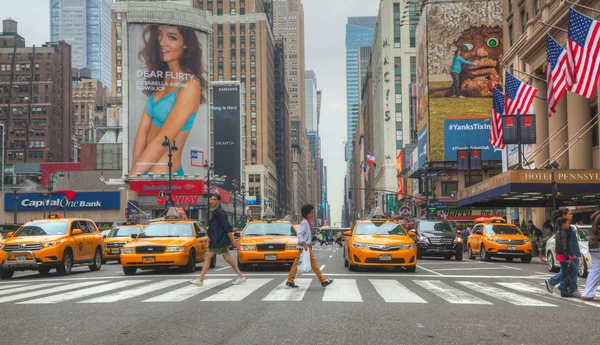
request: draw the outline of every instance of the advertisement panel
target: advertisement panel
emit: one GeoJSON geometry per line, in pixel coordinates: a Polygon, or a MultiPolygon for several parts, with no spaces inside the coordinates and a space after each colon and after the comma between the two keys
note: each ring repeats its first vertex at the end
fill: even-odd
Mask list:
{"type": "Polygon", "coordinates": [[[228,190],[233,190],[232,181],[235,180],[240,184],[241,180],[241,149],[242,145],[241,128],[240,87],[240,83],[219,84],[212,85],[213,138],[214,156],[213,158],[214,174],[225,178],[219,181],[216,179],[214,183],[219,185],[228,190]]]}
{"type": "MultiPolygon", "coordinates": [[[[113,192],[77,192],[69,190],[63,191],[54,191],[50,197],[45,197],[40,193],[16,193],[17,199],[17,211],[24,211],[63,210],[65,209],[70,210],[116,210],[120,209],[120,193],[115,191],[113,192]]],[[[4,211],[13,211],[15,203],[14,193],[6,193],[4,197],[4,211]]]]}
{"type": "Polygon", "coordinates": [[[445,210],[438,210],[437,219],[446,219],[452,221],[459,221],[472,222],[478,218],[483,217],[506,217],[507,215],[506,208],[475,209],[465,208],[449,208],[445,210]]]}
{"type": "Polygon", "coordinates": [[[445,120],[444,136],[445,140],[444,161],[457,161],[457,150],[468,149],[478,149],[482,150],[482,160],[502,160],[502,150],[495,147],[489,143],[490,123],[485,116],[476,116],[472,117],[450,117],[445,120]]]}
{"type": "MultiPolygon", "coordinates": [[[[429,109],[428,74],[428,67],[427,63],[428,59],[427,54],[427,24],[426,20],[420,20],[416,30],[417,52],[417,76],[416,95],[417,99],[416,106],[416,119],[415,119],[417,131],[421,131],[426,124],[429,116],[429,109]]],[[[425,7],[424,14],[426,13],[428,7],[425,7]]]]}
{"type": "Polygon", "coordinates": [[[427,160],[427,126],[425,126],[419,131],[418,136],[418,164],[419,168],[423,167],[424,164],[427,160]]]}
{"type": "MultiPolygon", "coordinates": [[[[484,116],[490,117],[492,104],[492,88],[487,84],[490,77],[498,80],[502,72],[500,62],[503,51],[502,25],[503,21],[502,1],[474,0],[474,1],[455,3],[439,3],[427,5],[427,55],[429,98],[429,117],[427,122],[429,130],[429,144],[428,161],[444,161],[446,157],[452,156],[452,148],[456,145],[454,140],[447,141],[445,137],[448,126],[447,121],[452,121],[451,117],[484,116]],[[448,155],[445,151],[451,151],[448,155]]],[[[480,146],[489,145],[488,135],[479,142],[472,142],[471,145],[480,146]]]]}
{"type": "MultiPolygon", "coordinates": [[[[162,180],[160,181],[144,180],[139,181],[133,180],[129,183],[130,190],[137,192],[139,196],[158,195],[160,191],[168,192],[168,180],[162,180]]],[[[186,180],[188,181],[173,180],[171,183],[171,190],[173,195],[186,194],[202,195],[206,193],[206,184],[204,180],[186,180]]]]}
{"type": "Polygon", "coordinates": [[[200,174],[205,175],[203,167],[209,147],[209,138],[207,65],[209,48],[208,35],[204,32],[180,26],[166,25],[160,23],[128,24],[128,43],[127,54],[129,66],[125,73],[128,73],[128,116],[126,120],[129,130],[127,136],[129,145],[123,145],[128,158],[129,175],[164,174],[168,173],[169,151],[163,144],[166,136],[178,149],[172,153],[172,172],[178,176],[200,174]]]}

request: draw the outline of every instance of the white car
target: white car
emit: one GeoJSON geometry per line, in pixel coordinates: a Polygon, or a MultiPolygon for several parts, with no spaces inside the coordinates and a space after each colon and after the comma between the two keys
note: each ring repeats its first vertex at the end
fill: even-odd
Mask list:
{"type": "MultiPolygon", "coordinates": [[[[579,266],[578,273],[579,277],[586,278],[591,267],[591,258],[588,249],[588,238],[591,231],[591,225],[572,225],[576,230],[580,249],[583,259],[579,261],[579,266]]],[[[560,265],[555,259],[554,248],[555,250],[555,237],[553,236],[546,242],[546,250],[544,254],[547,259],[547,269],[551,272],[558,272],[560,269],[560,265]]]]}

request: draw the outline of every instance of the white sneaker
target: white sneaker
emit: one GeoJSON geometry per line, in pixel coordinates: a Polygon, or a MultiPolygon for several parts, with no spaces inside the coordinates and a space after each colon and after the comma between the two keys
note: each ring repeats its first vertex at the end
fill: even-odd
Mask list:
{"type": "Polygon", "coordinates": [[[243,278],[238,278],[232,282],[232,285],[239,285],[243,284],[247,281],[245,277],[243,278]]]}
{"type": "Polygon", "coordinates": [[[201,287],[203,286],[203,282],[198,279],[200,278],[195,278],[197,279],[189,280],[188,282],[193,285],[195,285],[201,287]]]}

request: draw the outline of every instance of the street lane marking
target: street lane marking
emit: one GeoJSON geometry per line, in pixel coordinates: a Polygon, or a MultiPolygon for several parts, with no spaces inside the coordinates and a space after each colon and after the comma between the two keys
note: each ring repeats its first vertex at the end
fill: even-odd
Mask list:
{"type": "Polygon", "coordinates": [[[105,283],[108,281],[96,281],[92,282],[88,282],[74,283],[66,285],[63,285],[56,287],[48,289],[36,291],[13,295],[0,297],[0,303],[10,302],[13,301],[32,297],[36,297],[40,295],[49,294],[68,290],[75,289],[97,284],[105,283]]]}
{"type": "Polygon", "coordinates": [[[434,274],[438,276],[442,276],[443,274],[437,272],[430,269],[428,269],[419,265],[417,265],[418,268],[434,274]]]}
{"type": "Polygon", "coordinates": [[[503,267],[510,269],[518,270],[522,270],[522,268],[514,267],[506,265],[503,265],[503,267]]]}
{"type": "Polygon", "coordinates": [[[231,266],[227,266],[222,268],[220,268],[213,271],[219,271],[224,270],[230,268],[231,268],[231,266]]]}
{"type": "Polygon", "coordinates": [[[230,281],[230,279],[206,279],[202,287],[191,285],[180,288],[143,301],[141,302],[177,302],[185,300],[213,288],[226,282],[230,281]]]}
{"type": "Polygon", "coordinates": [[[121,281],[79,290],[72,291],[46,297],[20,302],[17,304],[53,304],[67,301],[87,297],[93,295],[98,294],[112,290],[128,287],[137,284],[149,281],[143,280],[138,280],[136,281],[121,281]]]}
{"type": "Polygon", "coordinates": [[[313,279],[309,278],[304,278],[302,279],[295,279],[294,283],[300,287],[296,288],[290,288],[286,286],[287,280],[280,284],[265,297],[262,301],[302,301],[305,294],[313,279]]]}
{"type": "Polygon", "coordinates": [[[483,294],[499,299],[512,304],[522,306],[536,306],[557,307],[557,305],[551,304],[507,291],[487,284],[467,281],[457,281],[457,283],[471,289],[483,294]]]}
{"type": "Polygon", "coordinates": [[[541,295],[559,299],[565,302],[570,302],[584,304],[596,307],[600,307],[600,303],[596,302],[583,301],[579,299],[573,298],[566,298],[560,297],[560,292],[556,288],[554,294],[550,294],[545,288],[541,289],[524,283],[510,283],[496,282],[500,285],[517,291],[531,293],[541,294],[541,295]]]}
{"type": "Polygon", "coordinates": [[[453,304],[470,304],[489,305],[493,304],[463,291],[450,286],[438,280],[415,280],[414,282],[429,291],[441,298],[453,304]]]}
{"type": "Polygon", "coordinates": [[[325,267],[327,265],[321,265],[320,270],[322,271],[325,267]]]}
{"type": "Polygon", "coordinates": [[[481,271],[496,270],[500,270],[515,269],[517,268],[505,267],[495,267],[491,268],[487,267],[481,267],[477,268],[454,268],[438,269],[435,270],[439,271],[481,271]]]}
{"type": "MultiPolygon", "coordinates": [[[[0,285],[0,290],[6,290],[4,291],[0,291],[0,293],[4,294],[7,291],[11,291],[11,289],[12,289],[26,285],[27,284],[12,284],[8,285],[0,285]]],[[[24,291],[25,288],[22,288],[17,291],[24,291]]],[[[60,283],[55,283],[58,284],[60,283]]]]}
{"type": "Polygon", "coordinates": [[[117,292],[112,294],[104,295],[91,299],[78,302],[79,303],[112,303],[123,300],[139,296],[182,283],[187,283],[187,280],[181,279],[177,280],[166,280],[157,282],[132,289],[117,292]]]}
{"type": "Polygon", "coordinates": [[[331,302],[364,302],[357,286],[356,279],[336,279],[332,284],[327,286],[323,296],[322,301],[331,302]]]}
{"type": "Polygon", "coordinates": [[[381,297],[388,303],[429,303],[423,299],[395,280],[385,279],[369,279],[369,280],[381,297]]]}
{"type": "Polygon", "coordinates": [[[263,286],[274,279],[248,279],[245,284],[238,285],[234,285],[219,292],[213,295],[202,300],[203,301],[240,301],[242,300],[263,286]]]}
{"type": "Polygon", "coordinates": [[[9,289],[4,290],[0,291],[0,293],[4,295],[6,294],[17,293],[44,288],[64,284],[62,283],[43,283],[41,284],[37,284],[28,286],[9,289]]]}

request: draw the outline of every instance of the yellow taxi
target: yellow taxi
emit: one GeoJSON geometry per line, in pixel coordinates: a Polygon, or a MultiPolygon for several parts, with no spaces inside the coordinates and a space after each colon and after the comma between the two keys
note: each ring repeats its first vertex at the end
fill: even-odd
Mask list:
{"type": "Polygon", "coordinates": [[[56,269],[59,275],[69,275],[73,266],[87,265],[92,272],[100,270],[102,263],[102,257],[103,239],[94,222],[88,219],[80,218],[67,218],[61,219],[59,215],[52,214],[41,220],[37,220],[26,223],[15,232],[10,232],[5,240],[0,241],[0,279],[11,279],[15,271],[36,270],[44,276],[52,269],[56,269]]]}
{"type": "Polygon", "coordinates": [[[297,234],[296,230],[290,222],[286,220],[277,220],[270,208],[266,208],[263,220],[255,220],[248,223],[243,231],[239,241],[238,256],[238,267],[242,270],[246,270],[249,265],[261,265],[292,264],[298,253],[297,244],[297,234]]]}
{"type": "Polygon", "coordinates": [[[503,218],[496,217],[490,218],[481,218],[476,220],[477,224],[473,228],[468,238],[468,256],[471,260],[475,259],[477,254],[482,261],[489,261],[493,257],[505,258],[507,262],[512,262],[514,258],[518,258],[525,263],[530,263],[532,259],[532,244],[528,237],[524,236],[518,227],[512,224],[507,224],[503,218]]]}
{"type": "MultiPolygon", "coordinates": [[[[149,269],[173,267],[181,267],[188,273],[194,272],[198,261],[202,261],[208,248],[208,239],[206,230],[203,225],[191,220],[181,218],[176,209],[172,207],[168,211],[163,220],[158,221],[147,224],[139,234],[131,234],[133,240],[123,246],[120,253],[120,259],[125,275],[134,275],[138,269],[149,269]]],[[[216,255],[210,263],[211,268],[215,266],[216,255]]]]}
{"type": "Polygon", "coordinates": [[[134,234],[139,234],[143,228],[142,224],[129,223],[125,223],[118,226],[113,227],[106,235],[103,235],[105,247],[104,252],[103,260],[103,264],[110,260],[117,260],[120,264],[120,252],[122,247],[126,244],[132,240],[131,235],[134,234]]]}
{"type": "Polygon", "coordinates": [[[417,235],[414,230],[407,233],[403,226],[396,222],[386,219],[382,210],[378,207],[374,211],[370,218],[356,221],[351,230],[343,233],[345,237],[343,254],[344,258],[344,264],[351,271],[356,271],[359,266],[371,267],[378,266],[405,267],[408,272],[416,272],[417,256],[415,241],[411,238],[417,235]]]}

